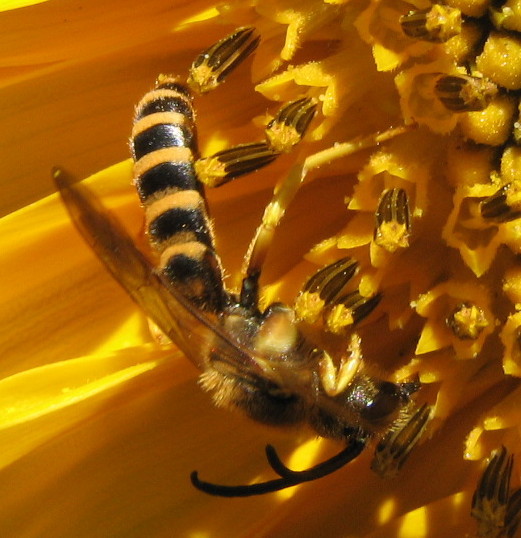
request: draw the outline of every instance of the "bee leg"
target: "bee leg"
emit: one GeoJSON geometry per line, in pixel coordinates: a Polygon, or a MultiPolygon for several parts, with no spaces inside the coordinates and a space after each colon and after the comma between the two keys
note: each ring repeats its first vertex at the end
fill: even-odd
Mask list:
{"type": "Polygon", "coordinates": [[[508,453],[504,446],[500,449],[493,451],[489,462],[477,487],[473,497],[471,514],[478,521],[478,536],[514,536],[521,519],[521,489],[516,490],[513,494],[510,494],[510,482],[513,465],[513,455],[508,453]]]}
{"type": "Polygon", "coordinates": [[[348,445],[340,452],[331,458],[304,471],[294,471],[288,468],[280,459],[275,449],[270,445],[266,445],[266,457],[272,469],[281,477],[276,479],[254,484],[234,486],[228,486],[216,484],[200,480],[196,471],[191,473],[192,484],[199,490],[211,495],[225,497],[243,497],[266,494],[284,489],[321,478],[334,472],[347,464],[358,456],[366,446],[367,438],[359,434],[350,439],[348,445]]]}
{"type": "Polygon", "coordinates": [[[327,395],[333,397],[343,392],[352,381],[358,370],[362,362],[362,358],[360,346],[361,342],[359,335],[353,334],[351,337],[351,342],[349,346],[350,356],[348,360],[345,356],[342,357],[339,368],[337,369],[330,355],[324,351],[324,356],[319,362],[319,371],[322,386],[327,395]]]}
{"type": "Polygon", "coordinates": [[[288,177],[275,189],[275,193],[272,199],[266,207],[262,218],[262,222],[257,229],[255,235],[250,244],[245,260],[245,267],[244,271],[246,279],[253,278],[258,278],[260,274],[276,229],[285,212],[287,207],[298,190],[305,176],[304,164],[300,163],[293,166],[288,177]]]}
{"type": "Polygon", "coordinates": [[[427,404],[423,404],[401,427],[388,433],[381,439],[376,448],[374,458],[370,468],[380,476],[385,478],[389,478],[395,475],[403,465],[413,447],[416,445],[424,432],[428,422],[430,420],[431,408],[427,404]]]}

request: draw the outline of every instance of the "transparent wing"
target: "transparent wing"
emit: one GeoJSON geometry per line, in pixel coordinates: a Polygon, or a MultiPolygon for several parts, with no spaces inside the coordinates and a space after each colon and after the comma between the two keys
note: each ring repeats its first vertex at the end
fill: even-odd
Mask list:
{"type": "Polygon", "coordinates": [[[247,377],[254,375],[271,378],[270,369],[260,357],[255,357],[231,341],[217,324],[215,319],[211,319],[199,311],[166,280],[161,277],[147,258],[138,250],[130,237],[116,219],[110,215],[91,191],[62,169],[55,169],[53,173],[53,177],[72,220],[85,240],[113,276],[147,315],[183,352],[196,366],[203,370],[207,367],[209,357],[218,357],[220,361],[227,362],[247,377]]]}

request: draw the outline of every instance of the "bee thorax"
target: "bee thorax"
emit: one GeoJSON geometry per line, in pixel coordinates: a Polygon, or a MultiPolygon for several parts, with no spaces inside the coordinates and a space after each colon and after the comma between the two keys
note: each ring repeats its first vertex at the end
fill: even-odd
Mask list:
{"type": "Polygon", "coordinates": [[[269,356],[285,355],[296,347],[298,340],[299,334],[295,324],[295,318],[294,311],[285,305],[277,303],[270,306],[265,312],[254,341],[254,349],[262,355],[269,356]]]}

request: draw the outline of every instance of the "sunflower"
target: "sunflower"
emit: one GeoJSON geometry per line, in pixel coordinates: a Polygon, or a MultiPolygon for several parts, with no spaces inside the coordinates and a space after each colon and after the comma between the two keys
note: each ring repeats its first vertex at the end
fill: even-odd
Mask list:
{"type": "MultiPolygon", "coordinates": [[[[521,16],[515,0],[500,4],[474,0],[444,2],[280,0],[232,1],[218,6],[206,1],[112,0],[105,2],[11,0],[0,7],[2,51],[2,241],[1,403],[0,534],[7,537],[155,536],[461,536],[477,532],[471,516],[472,498],[490,451],[504,445],[513,455],[519,454],[521,275],[517,266],[521,241],[519,189],[519,98],[521,87],[521,16]],[[195,468],[223,484],[266,480],[262,449],[268,439],[292,468],[306,468],[336,451],[335,444],[300,433],[271,430],[214,407],[197,386],[197,371],[179,351],[152,338],[145,319],[80,239],[53,189],[50,170],[58,164],[89,180],[107,208],[121,219],[138,244],[142,244],[142,213],[131,183],[128,142],[133,106],[160,73],[185,72],[196,54],[236,27],[252,25],[263,38],[253,60],[207,97],[197,100],[200,147],[205,156],[236,143],[258,139],[278,104],[304,96],[317,100],[320,109],[303,143],[264,170],[208,192],[220,252],[231,286],[237,284],[244,253],[276,184],[284,181],[293,163],[400,126],[403,132],[379,144],[362,144],[361,151],[336,151],[310,171],[276,233],[263,276],[265,295],[292,303],[306,276],[346,254],[360,260],[359,292],[366,297],[382,294],[380,305],[360,326],[365,358],[397,381],[418,376],[422,383],[421,398],[435,407],[428,432],[397,477],[384,481],[370,472],[370,450],[329,478],[256,499],[225,500],[206,496],[191,486],[188,474],[195,468]]],[[[485,526],[482,536],[501,536],[485,526]]]]}

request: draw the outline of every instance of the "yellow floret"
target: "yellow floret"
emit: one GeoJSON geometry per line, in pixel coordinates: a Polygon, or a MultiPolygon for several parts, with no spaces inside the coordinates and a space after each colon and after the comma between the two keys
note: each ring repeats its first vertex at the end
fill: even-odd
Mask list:
{"type": "Polygon", "coordinates": [[[513,267],[506,272],[504,277],[503,290],[508,298],[515,306],[517,310],[521,310],[521,267],[513,267]]]}
{"type": "Polygon", "coordinates": [[[452,185],[470,185],[487,182],[492,171],[497,152],[494,148],[475,144],[471,142],[465,142],[460,139],[454,139],[449,147],[447,157],[447,175],[449,180],[452,185]]]}
{"type": "Polygon", "coordinates": [[[491,1],[487,0],[449,0],[445,3],[452,7],[460,9],[463,14],[473,17],[480,17],[484,15],[489,7],[491,1]]]}
{"type": "Polygon", "coordinates": [[[503,94],[495,97],[488,106],[487,108],[481,111],[469,112],[463,115],[460,120],[460,125],[464,135],[475,142],[492,146],[498,146],[504,144],[510,136],[513,122],[513,118],[516,111],[516,100],[512,97],[503,94]]]}
{"type": "Polygon", "coordinates": [[[491,13],[490,16],[496,27],[514,31],[521,31],[521,3],[517,0],[508,0],[500,6],[502,7],[491,9],[491,13]]]}
{"type": "Polygon", "coordinates": [[[486,339],[494,330],[495,321],[490,308],[490,298],[488,292],[483,286],[469,282],[457,282],[453,280],[434,287],[426,293],[420,296],[414,305],[418,314],[427,318],[426,322],[416,349],[417,354],[427,353],[450,346],[454,349],[457,359],[469,359],[477,357],[486,339]],[[457,327],[453,323],[455,314],[458,318],[457,327]],[[464,325],[468,331],[463,330],[464,325]]]}
{"type": "Polygon", "coordinates": [[[461,29],[461,33],[447,41],[444,46],[445,52],[454,58],[454,60],[457,64],[462,65],[470,59],[473,54],[475,55],[476,49],[483,36],[483,28],[478,22],[466,22],[461,29]]]}
{"type": "Polygon", "coordinates": [[[517,312],[508,317],[501,333],[501,339],[505,348],[505,353],[503,359],[503,365],[506,374],[518,376],[521,375],[521,312],[517,312]]]}
{"type": "Polygon", "coordinates": [[[486,42],[482,53],[477,59],[477,67],[482,73],[496,83],[510,90],[514,90],[521,89],[521,38],[512,35],[495,32],[490,34],[486,42]]]}
{"type": "Polygon", "coordinates": [[[504,182],[518,182],[521,178],[521,148],[517,146],[509,146],[503,153],[501,161],[501,175],[504,182]]]}

